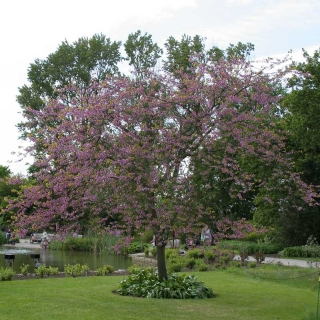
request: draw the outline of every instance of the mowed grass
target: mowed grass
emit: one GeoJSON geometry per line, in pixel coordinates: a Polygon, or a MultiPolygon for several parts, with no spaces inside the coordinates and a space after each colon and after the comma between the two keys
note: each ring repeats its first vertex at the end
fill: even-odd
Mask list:
{"type": "Polygon", "coordinates": [[[290,269],[281,269],[281,275],[275,266],[273,271],[244,270],[240,269],[217,270],[208,272],[191,272],[212,289],[217,296],[213,299],[197,300],[181,300],[145,299],[120,296],[112,292],[118,288],[119,282],[125,277],[119,276],[64,278],[54,278],[0,282],[0,288],[1,297],[0,304],[0,319],[13,319],[17,320],[40,319],[110,319],[165,320],[169,319],[180,320],[197,319],[242,320],[255,319],[259,320],[268,319],[316,319],[318,295],[318,276],[315,269],[303,269],[297,273],[290,269]],[[313,273],[309,278],[303,276],[313,273]]]}

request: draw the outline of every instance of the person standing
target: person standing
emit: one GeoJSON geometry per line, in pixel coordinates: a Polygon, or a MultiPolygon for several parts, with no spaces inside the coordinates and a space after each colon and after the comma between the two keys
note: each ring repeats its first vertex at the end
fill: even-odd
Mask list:
{"type": "Polygon", "coordinates": [[[201,240],[205,246],[210,246],[212,243],[212,234],[210,228],[205,224],[202,230],[201,235],[201,240]]]}
{"type": "Polygon", "coordinates": [[[41,249],[47,250],[49,242],[48,244],[48,241],[46,237],[44,237],[43,239],[42,237],[41,244],[41,249]]]}
{"type": "Polygon", "coordinates": [[[43,231],[42,238],[48,238],[48,235],[46,231],[43,231]]]}
{"type": "Polygon", "coordinates": [[[13,232],[10,239],[10,243],[13,245],[15,245],[16,241],[16,236],[15,232],[13,232]]]}
{"type": "Polygon", "coordinates": [[[6,238],[7,244],[10,244],[11,234],[11,230],[9,227],[6,232],[6,238]]]}

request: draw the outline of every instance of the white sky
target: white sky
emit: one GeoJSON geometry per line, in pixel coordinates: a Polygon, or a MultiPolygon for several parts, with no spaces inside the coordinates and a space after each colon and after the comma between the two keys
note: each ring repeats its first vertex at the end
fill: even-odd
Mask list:
{"type": "Polygon", "coordinates": [[[2,44],[0,51],[0,94],[1,98],[0,107],[0,165],[8,166],[15,173],[26,173],[26,159],[18,163],[14,161],[18,158],[11,152],[17,152],[22,144],[16,126],[22,119],[16,97],[18,93],[18,88],[27,83],[27,69],[36,58],[43,59],[56,50],[59,44],[66,39],[70,43],[82,37],[90,37],[97,33],[102,33],[113,40],[125,42],[128,35],[139,29],[152,35],[154,41],[161,45],[172,35],[179,41],[184,33],[191,36],[198,34],[207,38],[208,45],[216,45],[223,49],[231,43],[235,44],[240,41],[244,43],[249,42],[255,44],[255,57],[285,54],[292,48],[295,60],[301,59],[302,47],[311,54],[320,47],[320,0],[145,0],[89,0],[57,0],[53,1],[37,0],[16,0],[14,1],[2,1],[0,5],[0,40],[2,44]]]}

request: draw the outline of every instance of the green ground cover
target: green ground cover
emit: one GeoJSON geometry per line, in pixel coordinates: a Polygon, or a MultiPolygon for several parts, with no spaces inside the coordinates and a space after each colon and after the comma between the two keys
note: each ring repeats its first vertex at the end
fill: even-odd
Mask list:
{"type": "Polygon", "coordinates": [[[212,299],[182,300],[145,299],[122,296],[113,293],[118,287],[124,276],[119,276],[64,278],[53,278],[30,280],[5,281],[0,283],[1,300],[0,301],[1,319],[18,319],[24,320],[41,318],[52,319],[118,319],[160,320],[167,319],[183,320],[204,318],[209,319],[229,320],[272,319],[316,319],[318,295],[318,275],[317,270],[311,269],[275,266],[270,266],[261,268],[247,269],[237,268],[207,272],[193,272],[187,273],[198,276],[198,280],[204,282],[218,296],[212,299]]]}

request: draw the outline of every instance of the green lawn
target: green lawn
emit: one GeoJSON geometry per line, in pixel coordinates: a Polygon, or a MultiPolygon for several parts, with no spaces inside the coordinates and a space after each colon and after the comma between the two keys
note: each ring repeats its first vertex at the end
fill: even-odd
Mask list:
{"type": "Polygon", "coordinates": [[[318,295],[318,276],[315,269],[305,269],[298,274],[292,273],[291,269],[285,269],[278,278],[288,279],[291,275],[297,279],[289,280],[277,280],[273,274],[252,270],[246,272],[241,269],[233,270],[228,269],[208,272],[192,273],[197,275],[199,280],[212,288],[217,297],[212,299],[200,300],[168,300],[146,299],[120,296],[112,293],[124,277],[118,276],[67,278],[57,278],[11,281],[0,282],[0,319],[26,320],[31,319],[85,319],[114,319],[121,320],[132,319],[160,320],[217,319],[222,320],[279,319],[316,319],[318,295]],[[306,279],[302,275],[315,273],[306,279]],[[263,279],[268,275],[270,280],[263,279]],[[313,318],[309,315],[306,314],[314,314],[313,318]],[[253,274],[257,271],[259,276],[253,274]]]}

